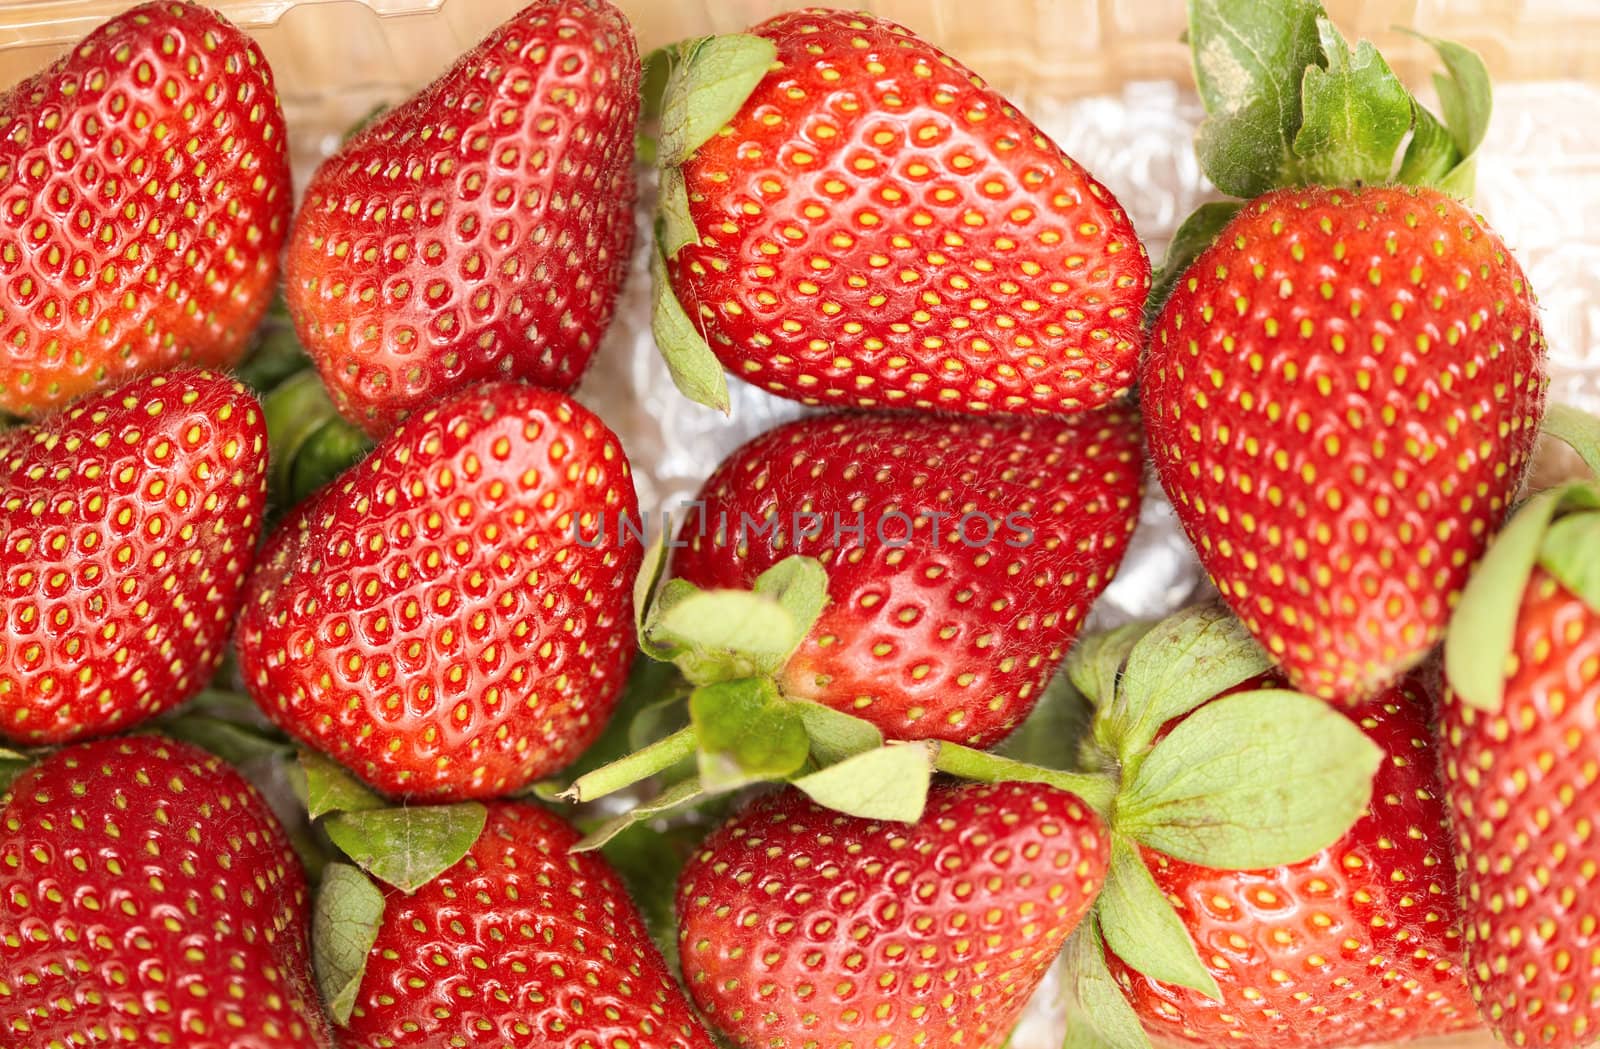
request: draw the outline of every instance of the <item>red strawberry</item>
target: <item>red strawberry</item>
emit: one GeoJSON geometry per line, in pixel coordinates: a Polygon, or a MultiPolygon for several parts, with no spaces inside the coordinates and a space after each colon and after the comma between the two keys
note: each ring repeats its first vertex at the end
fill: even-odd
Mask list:
{"type": "MultiPolygon", "coordinates": [[[[1124,396],[1133,385],[1151,269],[1143,249],[1118,201],[978,76],[902,26],[865,14],[811,9],[777,16],[750,31],[775,46],[776,60],[720,132],[707,126],[705,142],[666,143],[667,190],[681,171],[682,200],[668,195],[667,267],[673,291],[724,367],[743,380],[805,404],[919,408],[974,413],[1071,414],[1124,396]],[[673,208],[686,209],[690,229],[672,228],[673,208]]],[[[692,70],[680,89],[692,99],[701,88],[692,70]]]]}
{"type": "Polygon", "coordinates": [[[491,803],[487,825],[467,856],[413,894],[389,890],[383,919],[341,1042],[345,1049],[488,1045],[510,1049],[581,1049],[628,1046],[632,1049],[713,1049],[713,1043],[694,1017],[615,872],[598,854],[571,852],[580,835],[555,815],[527,803],[491,803]]]}
{"type": "Polygon", "coordinates": [[[1481,585],[1476,578],[1452,623],[1447,647],[1450,682],[1441,724],[1441,755],[1454,831],[1469,974],[1485,1020],[1509,1044],[1573,1049],[1594,1044],[1600,1033],[1600,937],[1596,882],[1600,853],[1593,824],[1600,794],[1600,593],[1592,567],[1600,541],[1600,491],[1591,487],[1571,494],[1571,512],[1541,535],[1550,514],[1526,509],[1483,564],[1481,585]],[[1521,580],[1491,572],[1491,563],[1516,545],[1525,550],[1521,580]],[[1503,632],[1483,630],[1485,612],[1503,632]]]}
{"type": "Polygon", "coordinates": [[[307,939],[309,915],[305,876],[277,821],[252,786],[220,760],[186,745],[147,736],[94,742],[59,751],[17,779],[3,801],[4,830],[0,832],[0,1030],[7,1045],[41,1047],[116,1044],[169,1045],[192,1049],[305,1049],[332,1045],[311,978],[307,939]]]}
{"type": "Polygon", "coordinates": [[[713,833],[681,875],[678,902],[682,970],[692,997],[711,1022],[737,1046],[764,1049],[858,1046],[899,1049],[925,1045],[993,1049],[1004,1044],[1023,1006],[1090,905],[1105,876],[1108,845],[1103,823],[1072,794],[1032,784],[966,784],[934,788],[925,817],[913,825],[874,822],[827,811],[792,790],[758,799],[713,833]]]}
{"type": "Polygon", "coordinates": [[[1204,565],[1229,603],[1300,690],[1353,701],[1374,693],[1422,658],[1442,636],[1447,615],[1521,482],[1538,429],[1545,395],[1544,345],[1530,288],[1502,241],[1454,200],[1434,190],[1384,187],[1352,190],[1298,189],[1271,193],[1246,206],[1180,279],[1154,331],[1140,384],[1150,447],[1160,478],[1204,565]]]}
{"type": "Polygon", "coordinates": [[[370,457],[301,506],[269,540],[248,591],[237,639],[244,679],[255,700],[278,724],[390,794],[439,800],[508,794],[570,763],[599,734],[619,694],[634,653],[630,590],[642,553],[617,524],[638,514],[629,466],[615,435],[592,413],[559,393],[503,382],[466,391],[410,419],[377,446],[370,457]]]}
{"type": "Polygon", "coordinates": [[[0,627],[0,735],[24,744],[59,743],[119,730],[183,702],[203,688],[222,658],[261,528],[266,482],[266,427],[256,399],[234,380],[204,372],[180,371],[132,381],[117,390],[84,400],[39,424],[0,433],[0,581],[7,611],[0,627]]]}
{"type": "Polygon", "coordinates": [[[633,142],[638,109],[639,61],[631,29],[623,15],[604,0],[537,0],[494,31],[425,90],[357,134],[314,174],[295,224],[286,262],[287,299],[298,332],[344,414],[376,438],[408,414],[475,381],[515,377],[566,391],[577,384],[607,327],[627,265],[633,226],[633,142]]]}
{"type": "Polygon", "coordinates": [[[0,409],[25,414],[59,406],[80,394],[184,361],[228,367],[240,358],[270,299],[292,206],[285,129],[270,68],[253,41],[210,9],[185,3],[161,2],[138,6],[101,26],[53,65],[0,97],[0,409]]]}
{"type": "MultiPolygon", "coordinates": [[[[1465,981],[1443,802],[1431,746],[1430,703],[1419,685],[1409,679],[1348,712],[1384,752],[1367,813],[1336,842],[1301,863],[1255,871],[1209,869],[1143,848],[1144,859],[1162,893],[1167,896],[1223,995],[1220,1000],[1151,979],[1110,955],[1111,968],[1148,1032],[1157,1038],[1197,1045],[1284,1049],[1392,1043],[1474,1027],[1478,1022],[1465,981]]],[[[1233,690],[1277,686],[1257,680],[1233,690]]]]}
{"type": "Polygon", "coordinates": [[[1133,415],[1114,411],[1068,421],[960,420],[931,417],[832,415],[807,418],[772,430],[735,451],[708,479],[699,496],[704,511],[685,520],[674,560],[675,575],[702,588],[749,588],[759,574],[794,553],[818,557],[826,567],[830,602],[778,679],[783,692],[854,713],[898,739],[938,738],[987,748],[1005,736],[1026,716],[1079,629],[1090,605],[1116,572],[1137,518],[1140,477],[1139,436],[1133,415]]]}

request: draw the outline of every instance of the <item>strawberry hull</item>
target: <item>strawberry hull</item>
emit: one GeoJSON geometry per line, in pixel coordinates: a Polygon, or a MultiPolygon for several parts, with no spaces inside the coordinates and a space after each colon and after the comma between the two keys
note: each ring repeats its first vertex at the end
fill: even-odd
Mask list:
{"type": "Polygon", "coordinates": [[[195,4],[160,2],[135,7],[92,32],[60,61],[0,95],[0,349],[0,409],[26,415],[60,406],[83,393],[182,363],[227,367],[237,362],[269,303],[292,206],[285,127],[271,71],[255,43],[216,13],[195,4]]]}

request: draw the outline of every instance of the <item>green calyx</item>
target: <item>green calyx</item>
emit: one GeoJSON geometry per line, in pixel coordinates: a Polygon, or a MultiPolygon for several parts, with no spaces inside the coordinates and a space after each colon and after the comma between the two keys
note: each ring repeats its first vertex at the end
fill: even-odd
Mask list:
{"type": "Polygon", "coordinates": [[[340,416],[316,370],[306,369],[295,373],[262,398],[269,439],[269,497],[276,508],[287,511],[359,460],[373,446],[365,434],[340,416]]]}
{"type": "Polygon", "coordinates": [[[1299,693],[1271,688],[1236,691],[1270,670],[1270,662],[1242,625],[1218,603],[1188,608],[1153,626],[1140,623],[1085,640],[1069,657],[1066,672],[1089,696],[1095,711],[1085,743],[1085,766],[1108,771],[1115,792],[1107,808],[1112,855],[1106,884],[1096,903],[1093,922],[1070,951],[1066,992],[1079,1007],[1066,1043],[1147,1049],[1148,1040],[1105,968],[1104,949],[1153,979],[1218,999],[1219,987],[1141,856],[1146,848],[1198,865],[1248,871],[1301,862],[1336,842],[1365,812],[1382,751],[1357,725],[1327,703],[1299,693]]]}
{"type": "Polygon", "coordinates": [[[351,1015],[369,954],[381,928],[387,894],[383,886],[405,894],[414,893],[460,861],[476,843],[486,824],[487,809],[477,802],[439,805],[391,805],[335,761],[316,752],[302,751],[296,769],[296,783],[309,815],[342,857],[324,865],[314,902],[312,932],[313,965],[319,986],[335,1022],[343,1026],[351,1015]]]}
{"type": "MultiPolygon", "coordinates": [[[[757,578],[751,590],[702,590],[678,579],[663,580],[665,549],[660,542],[647,553],[634,594],[640,648],[653,660],[672,663],[684,686],[656,702],[633,702],[627,715],[636,727],[647,718],[653,730],[629,734],[637,748],[596,767],[581,769],[559,797],[581,805],[648,781],[665,784],[653,800],[594,829],[583,847],[601,847],[627,829],[756,783],[787,782],[828,808],[865,818],[912,823],[921,817],[934,776],[941,773],[984,782],[1032,781],[1072,792],[1100,812],[1110,808],[1114,786],[1107,774],[1064,771],[948,743],[929,741],[889,741],[869,722],[828,706],[784,695],[779,684],[782,669],[815,625],[827,604],[827,574],[819,560],[790,556],[757,578]]],[[[1050,715],[1041,703],[1040,722],[1050,715]]]]}
{"type": "MultiPolygon", "coordinates": [[[[1484,136],[1492,106],[1491,84],[1480,56],[1462,45],[1411,34],[1433,46],[1445,70],[1434,78],[1443,117],[1433,114],[1407,89],[1371,42],[1360,41],[1353,50],[1316,0],[1259,3],[1255,0],[1188,0],[1188,35],[1196,83],[1207,114],[1197,133],[1196,146],[1201,168],[1222,193],[1246,200],[1283,187],[1314,185],[1353,187],[1394,183],[1433,187],[1465,199],[1473,194],[1475,153],[1484,136]]],[[[1154,280],[1146,309],[1147,322],[1154,323],[1179,277],[1211,243],[1241,205],[1236,201],[1203,204],[1179,229],[1154,280]]]]}
{"type": "Polygon", "coordinates": [[[697,315],[684,307],[671,285],[667,264],[686,246],[698,242],[683,166],[704,143],[732,121],[777,59],[773,42],[747,33],[693,39],[652,53],[646,63],[645,122],[658,124],[658,132],[645,152],[652,154],[659,171],[655,251],[651,259],[653,291],[652,333],[675,384],[688,399],[726,413],[731,406],[723,368],[706,341],[697,315]]]}
{"type": "MultiPolygon", "coordinates": [[[[1578,482],[1541,492],[1526,501],[1515,513],[1475,569],[1450,620],[1444,647],[1446,679],[1461,703],[1490,714],[1502,707],[1522,597],[1537,564],[1593,609],[1600,611],[1600,483],[1578,482]]],[[[1546,414],[1545,433],[1570,445],[1593,472],[1600,476],[1600,419],[1565,405],[1553,405],[1546,414]]]]}

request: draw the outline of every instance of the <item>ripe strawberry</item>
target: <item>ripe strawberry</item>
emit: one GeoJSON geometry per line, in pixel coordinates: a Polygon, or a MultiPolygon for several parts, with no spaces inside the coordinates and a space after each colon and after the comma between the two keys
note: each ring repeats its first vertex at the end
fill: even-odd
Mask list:
{"type": "Polygon", "coordinates": [[[616,522],[638,515],[629,466],[615,435],[588,410],[555,392],[502,382],[471,389],[412,418],[381,442],[369,457],[301,506],[268,541],[248,588],[237,641],[245,683],[262,709],[281,726],[387,793],[415,798],[458,799],[502,795],[567,765],[599,734],[620,692],[634,653],[630,590],[642,553],[616,522]]]}
{"type": "Polygon", "coordinates": [[[1470,570],[1499,526],[1525,471],[1545,402],[1544,345],[1531,291],[1503,243],[1464,207],[1434,190],[1380,187],[1353,190],[1299,189],[1270,193],[1245,207],[1180,279],[1155,328],[1140,386],[1150,446],[1160,479],[1208,572],[1235,611],[1299,689],[1327,698],[1360,699],[1392,681],[1434,647],[1470,570]]]}
{"type": "Polygon", "coordinates": [[[925,816],[914,825],[870,821],[826,811],[793,789],[758,799],[713,833],[681,874],[678,901],[682,970],[691,995],[710,1022],[737,1046],[788,1049],[857,1045],[896,1049],[927,1045],[994,1049],[1005,1042],[1022,1008],[1098,892],[1106,873],[1108,841],[1102,821],[1073,795],[1045,786],[965,784],[935,787],[925,816]]]}
{"type": "Polygon", "coordinates": [[[217,758],[184,744],[145,736],[93,742],[59,751],[18,778],[0,805],[0,1028],[6,1045],[44,1047],[110,1044],[170,1045],[193,1049],[303,1049],[333,1045],[311,978],[307,939],[309,912],[304,872],[270,809],[243,778],[217,758]]]}
{"type": "Polygon", "coordinates": [[[259,405],[242,384],[200,371],[180,371],[135,380],[34,425],[0,433],[0,573],[7,612],[0,626],[0,735],[23,744],[59,743],[123,729],[187,700],[205,686],[222,658],[261,528],[266,484],[266,429],[259,405]]]}
{"type": "Polygon", "coordinates": [[[673,979],[617,875],[598,854],[571,852],[580,835],[559,818],[536,806],[517,802],[491,803],[486,828],[466,857],[413,894],[389,890],[384,914],[341,1044],[348,1049],[481,1044],[512,1049],[580,1049],[621,1046],[637,1049],[714,1049],[673,979]]]}
{"type": "MultiPolygon", "coordinates": [[[[776,61],[724,127],[682,157],[667,155],[670,189],[680,170],[690,228],[666,240],[671,289],[722,364],[738,378],[805,404],[933,409],[969,413],[1068,414],[1099,407],[1128,393],[1134,380],[1151,269],[1131,223],[1114,197],[974,73],[900,25],[865,14],[812,9],[777,16],[750,31],[776,46],[776,61]]],[[[691,98],[698,87],[692,72],[682,88],[691,98]]]]}
{"type": "Polygon", "coordinates": [[[703,588],[749,588],[760,573],[792,554],[814,555],[826,566],[830,602],[778,678],[782,692],[854,713],[897,739],[937,738],[986,747],[1000,740],[1027,716],[1098,595],[1114,575],[1136,521],[1140,479],[1139,437],[1133,415],[1110,411],[1073,420],[983,420],[843,414],[809,417],[767,432],[736,451],[709,477],[699,496],[704,511],[685,520],[673,564],[675,576],[703,588]]]}
{"type": "Polygon", "coordinates": [[[566,391],[577,384],[607,327],[628,262],[633,225],[633,143],[638,107],[640,61],[625,17],[604,0],[536,0],[494,31],[422,92],[357,133],[312,176],[286,258],[287,299],[297,330],[344,415],[377,438],[408,414],[474,381],[514,377],[566,391]]]}
{"type": "MultiPolygon", "coordinates": [[[[1484,561],[1485,589],[1475,580],[1451,625],[1447,648],[1450,684],[1443,709],[1440,749],[1455,840],[1469,975],[1485,1020],[1508,1044],[1570,1049],[1593,1044],[1600,1031],[1600,933],[1597,929],[1595,877],[1600,857],[1593,830],[1600,774],[1600,592],[1593,573],[1595,550],[1600,548],[1600,493],[1589,487],[1586,504],[1548,529],[1549,540],[1565,532],[1570,542],[1562,554],[1546,543],[1536,563],[1528,556],[1521,580],[1498,577],[1484,561]],[[1495,639],[1480,628],[1484,610],[1503,621],[1510,632],[1495,639]]],[[[1489,559],[1517,540],[1542,537],[1508,531],[1489,559]]],[[[1539,523],[1531,506],[1518,517],[1539,523]]]]}
{"type": "MultiPolygon", "coordinates": [[[[1478,1022],[1465,981],[1443,802],[1431,745],[1430,702],[1418,683],[1409,679],[1347,712],[1384,751],[1367,813],[1336,842],[1303,862],[1266,870],[1218,870],[1187,863],[1145,847],[1142,855],[1161,892],[1167,896],[1223,995],[1220,1000],[1151,979],[1110,954],[1111,969],[1151,1036],[1196,1045],[1284,1049],[1393,1043],[1470,1028],[1478,1022]]],[[[1280,686],[1255,680],[1233,691],[1280,686]]]]}
{"type": "Polygon", "coordinates": [[[227,367],[239,360],[270,299],[292,206],[285,129],[270,68],[252,40],[210,9],[185,3],[145,3],[104,24],[53,65],[0,95],[0,274],[0,410],[27,414],[60,406],[80,394],[184,361],[227,367]]]}

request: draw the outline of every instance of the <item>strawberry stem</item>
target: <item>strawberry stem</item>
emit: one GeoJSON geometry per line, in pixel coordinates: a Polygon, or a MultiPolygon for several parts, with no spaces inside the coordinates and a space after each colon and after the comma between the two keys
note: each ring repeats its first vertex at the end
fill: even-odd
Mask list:
{"type": "Polygon", "coordinates": [[[934,761],[935,770],[969,780],[986,783],[1021,782],[1042,784],[1072,793],[1103,817],[1108,815],[1118,788],[1116,777],[1108,774],[1074,773],[1048,769],[951,743],[940,743],[934,761]]]}
{"type": "Polygon", "coordinates": [[[656,775],[660,774],[693,757],[698,749],[697,735],[693,727],[686,727],[642,749],[579,778],[560,796],[563,800],[576,803],[585,803],[611,794],[656,775]]]}

